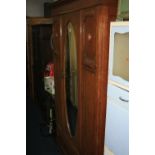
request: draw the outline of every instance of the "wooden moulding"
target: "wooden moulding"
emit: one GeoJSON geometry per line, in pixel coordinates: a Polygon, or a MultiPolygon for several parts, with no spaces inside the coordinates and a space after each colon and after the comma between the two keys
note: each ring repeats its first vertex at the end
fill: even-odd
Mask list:
{"type": "Polygon", "coordinates": [[[53,22],[52,18],[36,17],[28,17],[27,20],[27,24],[30,25],[35,25],[48,24],[53,24],[53,22]]]}
{"type": "Polygon", "coordinates": [[[118,0],[71,0],[69,1],[64,1],[56,2],[52,4],[51,5],[51,16],[61,15],[67,13],[76,11],[87,8],[99,5],[113,6],[117,6],[118,2],[118,0]],[[71,3],[68,3],[69,2],[71,3]]]}
{"type": "Polygon", "coordinates": [[[33,49],[32,30],[33,26],[40,25],[52,25],[53,23],[53,22],[52,18],[35,17],[26,17],[27,35],[26,42],[27,40],[27,55],[28,71],[28,79],[30,83],[30,93],[34,101],[35,101],[35,97],[34,82],[34,78],[33,74],[34,70],[33,72],[34,64],[33,49]]]}

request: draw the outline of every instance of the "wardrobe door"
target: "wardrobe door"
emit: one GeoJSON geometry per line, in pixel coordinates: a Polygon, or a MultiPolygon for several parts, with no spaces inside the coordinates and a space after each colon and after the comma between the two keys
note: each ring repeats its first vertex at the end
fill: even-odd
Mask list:
{"type": "Polygon", "coordinates": [[[61,132],[62,128],[62,98],[61,96],[63,92],[62,91],[62,80],[61,76],[62,68],[62,63],[61,59],[62,59],[61,53],[62,55],[61,37],[61,17],[54,17],[53,20],[53,32],[51,38],[51,45],[53,49],[54,55],[54,64],[55,80],[55,96],[56,116],[57,134],[59,134],[61,132]]]}
{"type": "Polygon", "coordinates": [[[63,69],[62,74],[63,72],[62,87],[63,92],[62,95],[62,101],[61,105],[62,110],[63,128],[62,127],[63,133],[62,138],[61,142],[60,142],[67,155],[77,155],[79,154],[80,144],[80,129],[81,131],[80,118],[81,100],[80,96],[81,88],[80,89],[81,81],[80,74],[81,70],[80,61],[81,54],[80,53],[80,41],[79,37],[80,33],[80,14],[79,12],[76,12],[68,14],[62,16],[62,47],[62,55],[63,69]]]}
{"type": "Polygon", "coordinates": [[[99,7],[90,8],[85,10],[81,11],[81,23],[82,33],[81,37],[82,43],[82,77],[81,81],[82,89],[82,96],[81,94],[82,101],[82,105],[81,109],[82,113],[82,141],[81,139],[82,145],[82,149],[83,155],[99,155],[103,154],[104,128],[105,120],[105,113],[106,107],[105,96],[106,88],[107,74],[106,70],[107,70],[108,40],[108,19],[107,12],[108,14],[108,9],[99,6],[99,7]]]}

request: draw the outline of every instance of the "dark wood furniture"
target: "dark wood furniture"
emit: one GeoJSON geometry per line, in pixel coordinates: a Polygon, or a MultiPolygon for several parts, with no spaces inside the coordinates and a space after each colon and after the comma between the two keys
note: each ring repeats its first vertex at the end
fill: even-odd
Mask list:
{"type": "Polygon", "coordinates": [[[56,106],[57,140],[63,151],[67,155],[102,155],[104,150],[104,138],[105,124],[106,108],[107,86],[108,57],[109,43],[109,35],[110,21],[115,20],[117,11],[117,0],[78,0],[68,3],[62,3],[58,2],[51,6],[51,16],[53,20],[53,43],[55,59],[54,58],[55,66],[55,79],[56,95],[55,100],[56,106]],[[78,83],[77,81],[78,93],[77,92],[78,100],[78,107],[76,127],[75,131],[75,135],[72,136],[67,112],[66,93],[67,95],[66,88],[67,84],[66,83],[66,47],[68,43],[67,35],[68,33],[68,24],[71,23],[74,28],[76,38],[77,62],[78,83]]]}
{"type": "Polygon", "coordinates": [[[28,88],[27,86],[27,91],[31,96],[33,100],[40,108],[42,113],[42,117],[44,122],[41,122],[41,134],[45,134],[43,129],[48,126],[49,128],[49,133],[51,134],[55,133],[55,109],[54,98],[52,95],[45,91],[44,82],[44,76],[45,66],[46,66],[48,62],[52,62],[53,60],[53,52],[51,46],[52,27],[53,21],[51,18],[41,18],[28,17],[27,20],[27,82],[28,88]]]}
{"type": "Polygon", "coordinates": [[[27,60],[27,76],[28,90],[31,96],[35,102],[41,102],[42,99],[41,99],[44,93],[44,85],[43,81],[44,71],[46,65],[49,61],[53,61],[53,54],[50,45],[50,41],[52,30],[52,24],[53,22],[51,18],[32,17],[28,17],[27,20],[27,52],[26,56],[27,60]]]}
{"type": "MultiPolygon", "coordinates": [[[[39,79],[40,83],[36,82],[37,77],[42,78],[42,68],[39,72],[39,76],[36,76],[35,68],[42,62],[42,66],[45,64],[44,57],[39,56],[39,52],[35,50],[32,37],[34,27],[37,26],[50,25],[52,30],[51,41],[54,55],[55,75],[55,88],[56,124],[56,133],[57,141],[66,155],[102,155],[104,151],[104,140],[105,124],[106,108],[107,86],[108,57],[109,43],[109,37],[110,21],[116,20],[117,8],[117,0],[76,0],[72,1],[62,0],[55,3],[48,7],[51,8],[51,18],[35,18],[27,19],[28,31],[28,48],[27,53],[28,75],[28,79],[30,87],[31,96],[36,100],[41,92],[37,91],[43,87],[43,84],[39,79]],[[70,30],[69,24],[70,22],[74,30],[76,40],[71,42],[76,44],[77,70],[76,72],[77,76],[77,97],[78,101],[77,112],[77,117],[74,136],[71,132],[71,125],[68,113],[67,100],[66,100],[68,92],[66,92],[67,82],[66,65],[67,52],[72,50],[68,48],[68,34],[70,30]]],[[[43,43],[42,41],[36,45],[36,48],[40,49],[40,45],[43,43]]],[[[41,34],[42,31],[39,27],[36,34],[41,34]]],[[[53,55],[48,55],[46,58],[52,59],[53,55]]],[[[50,37],[51,32],[47,32],[50,37]]],[[[46,49],[43,45],[41,48],[46,49]]],[[[38,35],[43,37],[45,35],[38,35]]]]}

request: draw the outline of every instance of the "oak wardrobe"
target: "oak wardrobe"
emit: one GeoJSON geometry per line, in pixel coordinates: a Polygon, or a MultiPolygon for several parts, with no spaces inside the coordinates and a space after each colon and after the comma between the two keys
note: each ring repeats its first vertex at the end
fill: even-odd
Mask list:
{"type": "Polygon", "coordinates": [[[115,21],[117,9],[117,0],[90,0],[84,1],[80,0],[68,1],[62,1],[53,3],[51,7],[51,16],[53,21],[52,30],[52,46],[54,53],[55,75],[55,97],[56,113],[57,131],[56,133],[57,141],[66,155],[104,155],[104,139],[105,125],[106,107],[107,85],[108,56],[109,46],[109,37],[110,21],[115,21]]]}

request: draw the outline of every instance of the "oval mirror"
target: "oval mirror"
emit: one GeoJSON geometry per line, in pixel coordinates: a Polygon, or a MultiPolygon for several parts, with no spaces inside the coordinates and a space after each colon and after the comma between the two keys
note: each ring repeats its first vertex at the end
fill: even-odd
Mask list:
{"type": "Polygon", "coordinates": [[[73,136],[75,135],[77,118],[78,104],[78,95],[77,72],[77,56],[76,41],[74,29],[72,24],[70,23],[68,23],[67,28],[66,45],[65,62],[65,80],[66,98],[66,102],[68,119],[69,127],[71,135],[73,136]]]}

